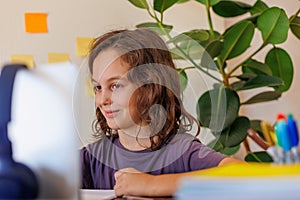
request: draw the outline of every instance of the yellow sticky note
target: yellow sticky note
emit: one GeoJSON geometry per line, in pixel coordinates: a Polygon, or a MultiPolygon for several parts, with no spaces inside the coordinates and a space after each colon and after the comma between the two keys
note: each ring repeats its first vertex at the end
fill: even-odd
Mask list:
{"type": "Polygon", "coordinates": [[[48,53],[48,63],[54,63],[65,62],[69,62],[70,60],[69,54],[65,53],[48,53]]]}
{"type": "Polygon", "coordinates": [[[34,66],[34,60],[33,55],[23,54],[12,54],[11,57],[11,63],[15,63],[24,64],[29,68],[33,68],[34,66]]]}
{"type": "Polygon", "coordinates": [[[25,28],[26,32],[31,33],[46,33],[48,32],[47,21],[47,13],[26,13],[24,14],[25,18],[25,28]]]}
{"type": "Polygon", "coordinates": [[[81,37],[77,37],[76,40],[76,52],[78,56],[80,56],[84,57],[88,55],[90,48],[91,45],[94,39],[94,38],[81,37]]]}
{"type": "Polygon", "coordinates": [[[86,95],[90,97],[94,97],[95,95],[94,91],[93,90],[93,86],[92,82],[91,77],[86,77],[86,82],[85,87],[86,95]]]}

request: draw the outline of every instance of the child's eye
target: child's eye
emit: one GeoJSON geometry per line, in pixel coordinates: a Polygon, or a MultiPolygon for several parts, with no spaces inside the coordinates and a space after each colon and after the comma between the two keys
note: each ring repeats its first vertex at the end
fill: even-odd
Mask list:
{"type": "Polygon", "coordinates": [[[123,86],[119,83],[114,83],[114,85],[113,83],[111,87],[112,89],[113,90],[118,89],[122,87],[123,86]]]}
{"type": "Polygon", "coordinates": [[[94,86],[94,88],[93,88],[95,93],[99,92],[101,90],[101,86],[94,86]]]}

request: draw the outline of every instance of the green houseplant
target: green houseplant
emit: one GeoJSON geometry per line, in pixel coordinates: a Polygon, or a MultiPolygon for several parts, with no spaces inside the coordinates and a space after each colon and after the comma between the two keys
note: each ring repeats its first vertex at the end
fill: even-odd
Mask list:
{"type": "MultiPolygon", "coordinates": [[[[182,85],[184,89],[188,80],[186,70],[197,69],[204,73],[217,82],[213,88],[203,93],[200,97],[197,104],[197,116],[202,127],[209,127],[216,138],[210,145],[216,150],[230,155],[235,154],[243,142],[247,148],[247,130],[251,128],[261,133],[259,124],[261,120],[251,120],[247,117],[239,115],[240,106],[275,100],[281,97],[282,93],[288,91],[293,79],[293,65],[292,60],[287,51],[277,46],[287,40],[289,29],[300,40],[300,25],[299,8],[293,16],[288,17],[284,10],[278,7],[270,7],[261,0],[257,0],[254,5],[232,0],[194,0],[206,7],[206,12],[209,28],[205,29],[197,28],[173,36],[169,33],[173,29],[173,25],[164,23],[164,15],[166,10],[177,4],[186,2],[189,0],[153,0],[151,4],[144,0],[128,0],[131,4],[140,9],[144,9],[154,21],[138,24],[137,27],[147,27],[156,31],[167,39],[167,43],[171,45],[174,59],[182,59],[189,60],[192,65],[177,69],[183,78],[182,85]],[[228,28],[222,33],[214,29],[214,24],[211,16],[212,12],[224,18],[240,16],[246,16],[228,28]],[[241,103],[239,96],[241,91],[249,90],[257,88],[269,88],[241,103]],[[255,31],[260,32],[262,38],[260,46],[249,54],[249,47],[253,39],[255,31]],[[256,60],[255,56],[262,53],[266,46],[270,47],[263,60],[256,60]],[[242,61],[234,64],[227,61],[242,56],[242,61]],[[206,50],[195,48],[198,44],[206,50]],[[222,107],[221,103],[226,104],[224,112],[222,107]],[[221,112],[226,113],[220,117],[221,112]],[[217,72],[220,76],[214,76],[217,72]]],[[[244,160],[266,162],[273,160],[264,152],[251,152],[248,148],[248,154],[244,160]]]]}

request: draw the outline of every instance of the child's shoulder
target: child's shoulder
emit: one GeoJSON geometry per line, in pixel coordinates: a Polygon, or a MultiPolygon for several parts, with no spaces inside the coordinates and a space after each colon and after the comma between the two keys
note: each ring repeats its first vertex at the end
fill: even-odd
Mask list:
{"type": "Polygon", "coordinates": [[[81,148],[81,151],[88,151],[90,152],[94,150],[98,150],[103,148],[107,148],[113,144],[118,140],[118,138],[104,135],[105,136],[103,136],[99,139],[88,144],[81,148]]]}
{"type": "Polygon", "coordinates": [[[169,148],[173,148],[177,149],[178,148],[187,150],[188,149],[194,146],[198,146],[196,147],[202,146],[202,144],[198,138],[191,134],[189,133],[183,132],[175,135],[171,138],[167,145],[169,148]]]}
{"type": "Polygon", "coordinates": [[[194,142],[192,141],[200,142],[198,138],[191,134],[186,132],[180,132],[178,133],[172,137],[171,141],[175,142],[179,142],[183,143],[188,142],[194,142]]]}

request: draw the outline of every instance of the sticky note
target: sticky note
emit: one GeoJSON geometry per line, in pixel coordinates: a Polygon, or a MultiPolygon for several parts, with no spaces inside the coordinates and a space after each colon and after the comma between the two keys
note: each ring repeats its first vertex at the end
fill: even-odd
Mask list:
{"type": "Polygon", "coordinates": [[[69,62],[70,60],[69,54],[67,53],[48,53],[48,63],[54,63],[65,62],[69,62]]]}
{"type": "Polygon", "coordinates": [[[47,13],[26,13],[24,14],[25,18],[25,28],[26,32],[31,33],[46,33],[48,32],[47,19],[47,13]]]}
{"type": "Polygon", "coordinates": [[[29,68],[33,68],[34,66],[34,60],[33,55],[25,54],[12,54],[11,57],[11,63],[15,63],[24,64],[29,68]]]}
{"type": "Polygon", "coordinates": [[[91,45],[94,39],[95,38],[81,37],[77,37],[76,40],[76,54],[79,56],[84,57],[88,55],[90,48],[91,45]]]}
{"type": "Polygon", "coordinates": [[[94,97],[95,95],[94,91],[93,90],[93,86],[92,82],[91,77],[86,77],[86,82],[85,87],[86,95],[89,97],[94,97]]]}

